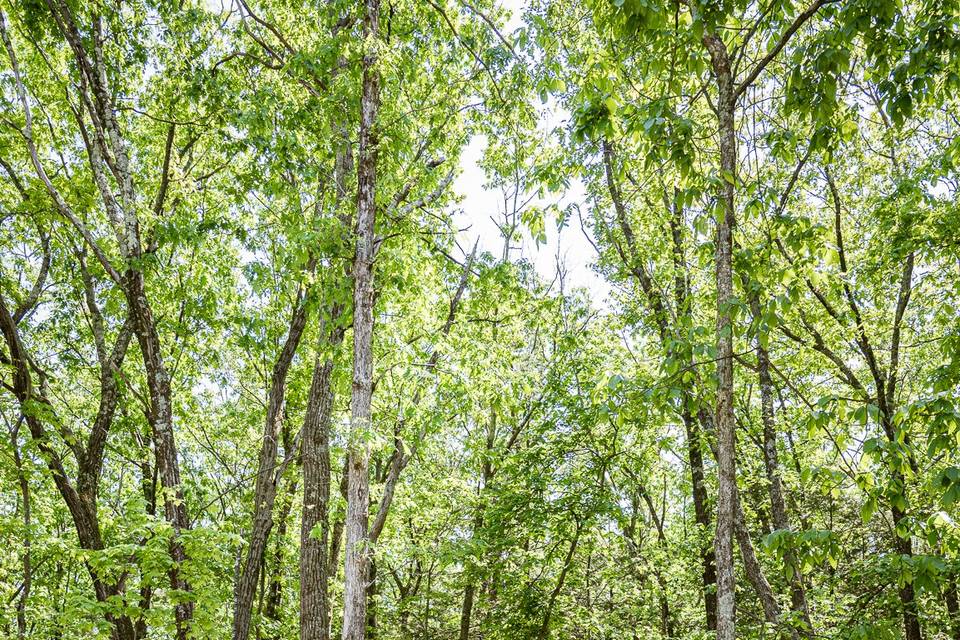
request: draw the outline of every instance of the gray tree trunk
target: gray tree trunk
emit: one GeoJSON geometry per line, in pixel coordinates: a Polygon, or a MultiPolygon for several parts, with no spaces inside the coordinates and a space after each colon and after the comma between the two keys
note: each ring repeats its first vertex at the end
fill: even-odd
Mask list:
{"type": "Polygon", "coordinates": [[[731,304],[733,300],[732,257],[732,238],[735,222],[736,142],[734,124],[735,90],[727,49],[720,37],[708,31],[703,37],[704,43],[709,52],[718,87],[717,107],[720,127],[720,168],[723,182],[720,191],[721,216],[717,221],[716,254],[717,318],[716,324],[718,384],[715,415],[717,439],[719,484],[715,546],[718,592],[717,640],[733,640],[736,636],[735,583],[733,553],[733,544],[737,496],[735,450],[735,419],[733,407],[734,390],[732,316],[731,304]]]}
{"type": "MultiPolygon", "coordinates": [[[[370,553],[368,534],[369,504],[369,456],[368,433],[372,429],[373,321],[374,287],[373,282],[373,264],[375,256],[375,244],[377,141],[375,128],[379,103],[379,78],[376,69],[377,57],[373,47],[364,51],[359,144],[358,179],[357,235],[352,274],[354,282],[353,299],[353,364],[350,431],[348,442],[348,485],[345,530],[346,544],[344,596],[343,640],[362,640],[366,637],[367,581],[370,553]]],[[[378,38],[380,0],[367,0],[363,30],[366,41],[378,38]]]]}

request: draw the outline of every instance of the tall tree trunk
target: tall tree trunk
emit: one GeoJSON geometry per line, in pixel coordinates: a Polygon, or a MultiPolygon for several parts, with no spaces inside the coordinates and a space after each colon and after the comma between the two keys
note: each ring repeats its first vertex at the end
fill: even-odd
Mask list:
{"type": "Polygon", "coordinates": [[[721,38],[713,32],[706,32],[702,39],[709,52],[718,88],[717,108],[719,121],[721,186],[719,195],[721,212],[717,219],[716,252],[717,318],[716,325],[718,383],[715,416],[717,438],[719,483],[715,550],[717,566],[718,604],[717,640],[733,640],[736,636],[735,585],[733,554],[733,544],[737,495],[736,479],[733,354],[732,304],[733,300],[732,257],[732,237],[735,226],[735,183],[737,171],[736,144],[734,124],[735,90],[727,49],[721,38]]]}
{"type": "Polygon", "coordinates": [[[373,304],[374,300],[373,267],[375,252],[377,137],[375,128],[379,103],[379,77],[376,69],[377,59],[374,40],[378,39],[380,0],[366,0],[363,34],[368,46],[364,52],[359,143],[356,245],[352,274],[354,282],[353,299],[353,364],[350,431],[348,443],[348,492],[345,531],[346,541],[343,640],[364,640],[366,633],[366,583],[370,553],[368,535],[369,501],[369,433],[372,429],[373,321],[373,304]]]}
{"type": "Polygon", "coordinates": [[[255,489],[253,521],[248,543],[247,553],[235,591],[233,640],[247,640],[258,578],[269,534],[273,524],[272,515],[280,473],[277,469],[278,441],[283,413],[287,375],[306,325],[307,307],[302,291],[298,298],[289,326],[287,337],[273,367],[265,421],[258,464],[258,471],[255,489]]]}
{"type": "MultiPolygon", "coordinates": [[[[304,490],[301,523],[300,570],[300,640],[330,640],[330,618],[329,585],[338,555],[340,533],[336,530],[331,537],[329,502],[331,485],[330,432],[334,407],[333,375],[335,364],[335,355],[339,350],[345,334],[342,318],[344,307],[341,303],[331,303],[328,317],[321,320],[320,334],[302,432],[301,457],[304,490]]],[[[345,243],[349,242],[352,216],[341,212],[347,197],[347,184],[353,168],[352,150],[348,133],[341,122],[335,127],[341,140],[334,161],[335,205],[341,224],[341,234],[345,243]]],[[[344,287],[349,277],[349,265],[345,270],[344,287]]]]}
{"type": "MultiPolygon", "coordinates": [[[[491,457],[496,437],[497,414],[491,406],[490,418],[487,424],[487,430],[482,468],[481,473],[480,499],[474,519],[472,536],[476,537],[483,526],[484,516],[483,493],[487,488],[493,473],[491,457]]],[[[476,587],[472,580],[469,580],[465,587],[461,610],[459,640],[468,640],[471,626],[471,621],[476,587]]]]}
{"type": "MultiPolygon", "coordinates": [[[[770,374],[770,364],[768,351],[758,338],[757,350],[758,372],[761,395],[761,415],[763,427],[763,454],[774,527],[779,530],[788,531],[792,530],[784,499],[777,447],[776,427],[774,409],[774,390],[772,378],[770,374]]],[[[798,631],[805,637],[812,635],[813,630],[799,566],[792,551],[788,551],[784,558],[785,563],[793,569],[790,584],[792,610],[800,616],[804,626],[798,631]]],[[[754,294],[751,300],[754,315],[759,317],[760,312],[759,302],[754,294]]]]}
{"type": "MultiPolygon", "coordinates": [[[[333,356],[321,356],[325,349],[319,349],[316,358],[303,428],[301,451],[304,490],[301,526],[300,575],[300,640],[329,640],[330,626],[329,584],[332,559],[327,557],[330,540],[329,507],[331,481],[330,440],[330,428],[334,403],[332,380],[334,365],[333,356]]],[[[344,338],[344,328],[339,324],[340,308],[335,306],[331,319],[333,327],[327,336],[320,337],[324,344],[336,349],[344,338]]]]}
{"type": "MultiPolygon", "coordinates": [[[[170,553],[173,563],[170,572],[171,589],[188,594],[192,590],[186,579],[181,575],[180,568],[187,556],[180,538],[181,533],[190,529],[187,507],[181,484],[177,450],[173,429],[172,396],[170,377],[163,360],[159,337],[151,308],[147,300],[142,271],[129,270],[125,277],[126,283],[125,292],[134,322],[134,332],[139,344],[145,368],[150,402],[150,418],[155,444],[156,463],[163,488],[165,515],[174,530],[170,543],[170,553]]],[[[175,602],[174,609],[178,640],[187,640],[194,607],[192,600],[186,599],[175,602]]]]}
{"type": "MultiPolygon", "coordinates": [[[[291,511],[293,499],[297,491],[297,482],[290,482],[278,516],[278,520],[273,559],[267,591],[264,613],[264,618],[272,621],[276,628],[275,632],[267,636],[268,640],[279,640],[282,635],[279,628],[280,618],[280,610],[283,593],[282,582],[284,554],[283,547],[287,529],[287,521],[291,511]]],[[[285,442],[285,448],[289,446],[288,442],[285,442]]]]}
{"type": "MultiPolygon", "coordinates": [[[[686,429],[687,451],[690,468],[695,520],[703,532],[710,531],[711,519],[705,482],[705,472],[699,425],[687,409],[683,409],[682,418],[686,429]]],[[[701,580],[703,591],[707,630],[716,630],[717,618],[717,595],[714,589],[717,579],[714,549],[712,545],[707,544],[700,547],[701,565],[702,569],[701,580]]],[[[684,396],[683,401],[687,402],[688,398],[684,396]]]]}
{"type": "MultiPolygon", "coordinates": [[[[685,428],[688,459],[690,468],[695,521],[703,532],[710,531],[711,519],[705,481],[705,473],[700,428],[692,413],[691,406],[695,402],[694,391],[685,385],[681,397],[681,418],[685,428]]],[[[671,251],[674,270],[674,301],[677,318],[687,318],[691,313],[688,267],[686,263],[683,233],[683,209],[675,191],[667,206],[670,211],[671,251]]],[[[701,544],[700,553],[702,572],[701,576],[707,631],[716,630],[717,601],[714,586],[716,582],[716,570],[713,546],[709,544],[701,544]]],[[[690,366],[695,366],[691,355],[690,366]]]]}
{"type": "Polygon", "coordinates": [[[577,549],[583,525],[578,519],[574,536],[571,542],[564,560],[564,564],[561,571],[556,584],[549,597],[546,605],[543,618],[537,634],[537,640],[548,640],[550,633],[550,626],[556,601],[563,588],[567,576],[572,565],[573,558],[577,549]]]}
{"type": "MultiPolygon", "coordinates": [[[[892,333],[890,353],[890,363],[885,392],[879,399],[884,430],[892,446],[899,442],[893,420],[897,402],[896,398],[901,334],[900,327],[912,293],[912,279],[915,257],[912,251],[904,262],[894,319],[894,329],[892,333]]],[[[900,598],[903,605],[903,614],[906,640],[924,640],[919,618],[919,605],[912,580],[907,581],[900,590],[900,598]]],[[[912,539],[909,535],[904,539],[895,533],[897,553],[911,558],[913,554],[912,539]]],[[[906,431],[902,437],[907,453],[908,463],[914,475],[918,473],[918,466],[915,458],[910,450],[910,435],[906,431]]],[[[902,470],[896,467],[893,474],[895,484],[906,491],[907,483],[902,470]]],[[[892,503],[891,514],[895,525],[908,514],[892,503]]],[[[883,381],[877,378],[878,385],[882,385],[883,381]]]]}

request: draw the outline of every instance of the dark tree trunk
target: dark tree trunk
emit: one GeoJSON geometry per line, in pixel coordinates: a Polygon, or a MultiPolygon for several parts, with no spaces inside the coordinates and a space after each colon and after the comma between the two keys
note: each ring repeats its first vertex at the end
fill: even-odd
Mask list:
{"type": "MultiPolygon", "coordinates": [[[[96,495],[104,448],[102,444],[112,423],[117,399],[114,376],[126,353],[130,335],[127,327],[122,328],[111,355],[103,357],[101,364],[101,388],[108,388],[108,393],[101,393],[100,404],[86,447],[75,445],[81,476],[75,488],[68,475],[59,453],[52,445],[45,427],[32,403],[43,406],[53,412],[53,406],[40,390],[34,388],[27,351],[21,340],[17,323],[0,295],[0,330],[7,345],[13,380],[12,389],[34,442],[46,462],[58,491],[66,504],[73,520],[81,549],[99,551],[104,549],[98,517],[96,495]],[[77,489],[81,485],[89,493],[82,493],[77,489]],[[95,479],[87,474],[97,474],[95,479]]],[[[87,567],[98,603],[105,603],[110,598],[124,594],[122,583],[105,582],[88,563],[87,567]]],[[[116,640],[134,640],[135,636],[133,623],[129,616],[105,614],[105,618],[111,626],[111,635],[116,640]]]]}
{"type": "Polygon", "coordinates": [[[249,537],[246,557],[235,591],[233,640],[247,640],[259,573],[273,520],[272,515],[280,474],[277,468],[278,441],[283,413],[287,375],[306,325],[306,301],[302,295],[298,299],[289,326],[287,337],[273,367],[265,421],[258,464],[258,471],[255,490],[253,522],[249,537]]]}
{"type": "MultiPolygon", "coordinates": [[[[333,558],[328,557],[330,542],[329,507],[331,481],[330,440],[330,428],[334,403],[332,380],[334,361],[332,356],[323,357],[319,351],[316,358],[303,428],[301,447],[304,490],[301,530],[300,575],[300,640],[329,640],[330,625],[329,583],[333,558]]],[[[324,341],[335,349],[343,341],[344,329],[339,324],[340,308],[335,308],[332,317],[333,329],[324,341]]]]}
{"type": "Polygon", "coordinates": [[[271,620],[277,629],[276,633],[266,636],[268,640],[279,640],[281,633],[279,628],[280,618],[280,608],[282,603],[283,591],[282,581],[284,556],[283,551],[284,540],[287,530],[287,521],[291,511],[294,494],[297,490],[297,482],[291,482],[286,492],[286,499],[282,502],[282,506],[278,516],[278,521],[275,539],[275,546],[268,585],[264,611],[264,618],[271,620]]]}
{"type": "MultiPolygon", "coordinates": [[[[691,416],[689,411],[684,410],[682,416],[686,431],[687,451],[691,471],[693,504],[696,523],[705,532],[710,530],[711,518],[705,482],[705,474],[700,429],[697,421],[691,416]]],[[[702,545],[700,552],[702,569],[701,580],[703,591],[707,630],[716,630],[717,616],[717,595],[714,589],[717,577],[716,572],[715,557],[713,545],[702,545]]],[[[688,402],[686,396],[683,401],[688,402]]]]}

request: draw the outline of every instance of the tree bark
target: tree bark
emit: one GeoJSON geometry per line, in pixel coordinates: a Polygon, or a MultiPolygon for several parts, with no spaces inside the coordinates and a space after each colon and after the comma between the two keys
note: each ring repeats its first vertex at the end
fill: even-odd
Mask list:
{"type": "Polygon", "coordinates": [[[719,121],[721,186],[719,193],[720,209],[717,221],[716,252],[717,317],[716,326],[718,383],[715,414],[718,454],[718,468],[719,480],[715,551],[717,567],[718,603],[717,640],[733,640],[736,636],[735,585],[733,555],[733,544],[737,495],[736,483],[735,420],[733,408],[734,379],[733,364],[732,306],[733,300],[732,259],[732,237],[735,226],[735,184],[737,169],[735,129],[734,125],[735,91],[727,48],[721,38],[712,32],[706,32],[702,38],[709,53],[718,87],[717,112],[719,121]]]}
{"type": "MultiPolygon", "coordinates": [[[[286,498],[282,503],[278,521],[273,558],[264,610],[264,618],[271,620],[277,627],[277,631],[267,636],[267,640],[279,640],[282,635],[279,630],[280,616],[280,608],[282,603],[283,591],[282,579],[284,555],[283,550],[287,527],[287,521],[291,511],[293,499],[297,491],[297,482],[290,482],[285,492],[286,498]]],[[[286,448],[289,443],[284,443],[286,448]]]]}
{"type": "MultiPolygon", "coordinates": [[[[185,593],[192,591],[190,585],[180,572],[180,567],[187,557],[180,536],[181,532],[191,529],[181,484],[177,450],[173,429],[172,396],[170,377],[163,360],[159,337],[151,308],[146,297],[142,271],[129,270],[125,277],[126,284],[125,291],[133,320],[135,334],[139,344],[145,368],[150,402],[150,418],[153,434],[158,472],[163,488],[165,516],[172,526],[174,534],[170,542],[170,553],[173,563],[170,572],[171,589],[185,593]]],[[[174,611],[178,640],[187,640],[194,607],[192,600],[181,600],[175,596],[174,611]]]]}
{"type": "MultiPolygon", "coordinates": [[[[316,358],[303,428],[301,447],[304,491],[301,527],[300,576],[300,640],[330,640],[330,617],[329,586],[332,559],[327,557],[330,544],[329,507],[331,482],[330,431],[334,401],[332,378],[334,367],[334,356],[322,356],[319,350],[316,358]],[[319,532],[313,533],[319,524],[319,532]]],[[[326,345],[335,349],[342,343],[345,330],[339,323],[340,311],[336,306],[331,315],[332,328],[327,336],[321,338],[326,345]]]]}
{"type": "Polygon", "coordinates": [[[368,576],[370,552],[368,534],[369,504],[369,433],[372,429],[373,322],[375,241],[377,144],[376,123],[379,104],[379,77],[377,69],[376,41],[378,37],[380,0],[366,0],[363,34],[367,44],[362,63],[362,86],[358,170],[358,195],[356,243],[352,273],[354,282],[353,299],[353,364],[350,431],[348,443],[348,490],[345,529],[346,545],[344,601],[342,640],[363,640],[366,636],[366,581],[368,576]]]}
{"type": "Polygon", "coordinates": [[[284,406],[287,376],[306,324],[307,305],[302,291],[298,298],[289,326],[287,337],[273,367],[266,416],[260,449],[254,499],[254,512],[246,557],[235,591],[233,640],[247,640],[259,573],[273,521],[272,515],[280,473],[277,469],[278,441],[284,406]]]}
{"type": "MultiPolygon", "coordinates": [[[[88,477],[76,486],[94,487],[94,494],[81,493],[71,481],[59,453],[49,440],[49,435],[33,404],[44,406],[53,413],[53,406],[41,390],[34,387],[30,369],[30,358],[21,340],[17,325],[2,296],[0,296],[0,330],[7,345],[13,378],[12,390],[19,404],[25,422],[53,477],[56,486],[71,514],[81,548],[97,552],[104,549],[97,511],[96,491],[97,481],[88,477]]],[[[94,454],[102,456],[104,450],[95,443],[106,433],[112,423],[117,397],[115,391],[101,395],[98,413],[86,446],[71,447],[77,455],[79,468],[96,469],[98,478],[102,463],[84,463],[94,454]]],[[[126,325],[117,340],[110,360],[102,361],[101,386],[115,385],[114,374],[119,367],[126,352],[130,335],[126,325]]],[[[88,563],[87,566],[97,601],[103,603],[123,593],[123,583],[104,581],[88,563]]],[[[111,635],[116,640],[133,640],[135,636],[132,620],[126,615],[105,614],[105,618],[111,626],[111,635]]]]}
{"type": "MultiPolygon", "coordinates": [[[[769,353],[758,338],[757,343],[757,360],[761,399],[761,416],[763,427],[763,453],[773,524],[777,530],[791,531],[792,527],[787,513],[782,484],[777,446],[776,426],[774,410],[774,389],[770,369],[769,353]]],[[[798,634],[809,638],[813,633],[813,629],[799,565],[792,551],[788,550],[784,557],[784,562],[793,569],[790,583],[792,611],[800,615],[803,625],[798,634]]],[[[750,300],[755,317],[760,317],[760,306],[755,293],[750,300]]],[[[799,630],[794,629],[792,634],[797,635],[799,630]]]]}
{"type": "MultiPolygon", "coordinates": [[[[686,432],[687,451],[690,468],[695,521],[702,531],[710,531],[711,519],[705,481],[705,472],[699,424],[686,408],[681,412],[686,432]]],[[[716,629],[717,621],[717,595],[713,589],[717,579],[714,548],[711,544],[700,545],[701,566],[702,570],[701,576],[707,629],[711,631],[716,629]]],[[[683,402],[688,402],[689,398],[684,396],[683,402]]]]}

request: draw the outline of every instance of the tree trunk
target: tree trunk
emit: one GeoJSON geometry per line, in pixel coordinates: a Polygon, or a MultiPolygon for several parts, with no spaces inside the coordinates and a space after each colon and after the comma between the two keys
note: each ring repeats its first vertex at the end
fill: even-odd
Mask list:
{"type": "Polygon", "coordinates": [[[764,617],[767,622],[775,626],[780,624],[780,608],[770,586],[763,573],[755,552],[745,518],[738,492],[737,491],[734,518],[735,535],[740,549],[746,575],[759,598],[764,612],[764,617]]]}
{"type": "MultiPolygon", "coordinates": [[[[694,401],[694,392],[685,385],[681,397],[681,417],[685,427],[688,461],[690,468],[695,520],[703,532],[710,531],[711,519],[705,481],[705,474],[700,429],[692,414],[691,406],[694,401]]],[[[691,313],[689,294],[689,279],[682,232],[683,210],[674,194],[670,219],[672,258],[674,269],[674,300],[677,317],[688,317],[691,313]]],[[[701,572],[707,631],[716,630],[717,603],[714,588],[716,581],[716,570],[713,546],[708,544],[700,544],[701,572]]]]}
{"type": "MultiPolygon", "coordinates": [[[[330,624],[329,583],[331,575],[328,548],[330,540],[329,507],[331,480],[331,467],[329,446],[334,397],[332,382],[334,363],[333,356],[322,357],[319,351],[316,358],[302,435],[301,448],[304,491],[301,527],[300,576],[300,640],[330,640],[330,624]],[[319,524],[319,531],[313,532],[319,524]]],[[[333,328],[324,340],[330,347],[337,348],[343,340],[345,330],[339,325],[340,307],[334,307],[331,319],[333,328]]]]}
{"type": "Polygon", "coordinates": [[[254,513],[246,557],[235,591],[233,640],[247,640],[258,577],[268,538],[273,522],[272,513],[275,501],[279,474],[277,469],[278,441],[283,413],[287,375],[306,325],[307,308],[306,301],[301,294],[298,298],[290,323],[287,337],[273,368],[266,415],[259,458],[254,500],[254,513]]]}
{"type": "Polygon", "coordinates": [[[572,565],[573,558],[577,548],[583,524],[578,521],[576,527],[575,534],[571,542],[564,560],[564,564],[558,579],[557,583],[551,593],[546,606],[542,622],[538,631],[537,640],[548,640],[550,633],[550,625],[555,604],[558,597],[561,592],[570,569],[572,565]]]}
{"type": "MultiPolygon", "coordinates": [[[[675,636],[675,631],[669,604],[667,584],[662,571],[656,567],[653,571],[660,590],[659,599],[661,626],[661,632],[665,638],[671,638],[675,636]]],[[[666,539],[663,519],[657,512],[651,497],[646,489],[641,486],[640,491],[642,497],[648,508],[651,517],[657,530],[658,542],[662,549],[666,549],[666,539]]],[[[636,510],[636,504],[633,509],[636,510]]],[[[631,538],[633,534],[631,529],[631,538]]]]}
{"type": "Polygon", "coordinates": [[[26,612],[26,606],[30,595],[32,575],[32,558],[31,554],[32,540],[31,530],[32,526],[31,497],[28,479],[24,471],[18,438],[20,421],[10,429],[10,435],[11,447],[20,490],[22,520],[24,529],[23,540],[23,548],[21,554],[21,563],[23,574],[22,582],[16,607],[17,633],[18,638],[22,640],[27,633],[26,612]]]}
{"type": "Polygon", "coordinates": [[[282,506],[279,514],[273,561],[265,604],[264,617],[274,622],[277,631],[267,636],[268,640],[279,640],[282,635],[279,630],[280,614],[283,592],[282,586],[283,564],[284,557],[283,548],[287,527],[287,521],[291,511],[293,499],[297,489],[297,482],[291,482],[286,492],[286,499],[282,502],[282,506]]]}
{"type": "MultiPolygon", "coordinates": [[[[54,482],[72,517],[81,549],[100,552],[104,547],[99,523],[95,496],[80,493],[69,478],[59,453],[51,444],[45,427],[32,404],[43,406],[53,412],[53,407],[42,391],[34,389],[29,364],[29,356],[21,340],[16,322],[0,294],[0,330],[7,345],[13,380],[12,388],[31,436],[52,475],[54,482]]],[[[98,475],[101,465],[83,462],[95,451],[101,458],[103,449],[94,442],[104,435],[112,422],[117,395],[112,392],[101,396],[97,417],[86,447],[77,458],[80,468],[95,469],[98,475]]],[[[101,578],[91,565],[86,564],[98,602],[105,603],[109,598],[123,594],[123,583],[108,583],[101,578]]],[[[135,636],[133,623],[129,616],[106,613],[104,617],[111,626],[111,636],[116,640],[133,640],[135,636]]],[[[119,367],[126,350],[130,334],[123,329],[114,349],[112,359],[102,362],[101,378],[113,380],[115,370],[119,367]]],[[[98,483],[86,478],[80,485],[95,487],[98,483]]],[[[3,30],[4,41],[8,37],[3,30]]]]}
{"type": "Polygon", "coordinates": [[[720,209],[717,221],[716,252],[717,317],[716,326],[718,383],[715,416],[717,438],[719,483],[715,550],[717,567],[718,603],[717,640],[732,640],[736,637],[735,584],[733,556],[733,543],[737,494],[736,484],[734,396],[732,303],[733,299],[732,260],[732,237],[735,226],[735,184],[737,168],[734,121],[735,91],[727,49],[720,37],[708,31],[702,38],[709,52],[718,87],[717,105],[719,122],[721,187],[719,195],[720,209]]]}
{"type": "MultiPolygon", "coordinates": [[[[187,506],[181,485],[177,450],[173,429],[172,396],[170,377],[163,360],[159,337],[151,308],[146,296],[143,272],[129,269],[125,276],[125,293],[132,315],[134,332],[140,347],[145,369],[150,402],[150,418],[155,444],[156,463],[164,493],[165,516],[172,526],[174,532],[170,543],[170,553],[173,563],[170,572],[171,589],[188,594],[192,589],[180,572],[180,566],[186,559],[186,554],[180,538],[181,533],[190,529],[187,506]]],[[[192,600],[175,598],[174,610],[178,640],[187,640],[194,607],[192,600]]]]}
{"type": "MultiPolygon", "coordinates": [[[[705,473],[699,425],[685,408],[682,416],[686,431],[687,450],[690,467],[695,520],[703,532],[710,531],[711,519],[705,483],[705,473]]],[[[702,571],[701,579],[706,617],[706,626],[709,631],[715,630],[717,622],[717,595],[713,589],[717,579],[714,549],[712,545],[701,545],[700,551],[702,571]]],[[[682,401],[687,402],[686,396],[682,401]]]]}
{"type": "MultiPolygon", "coordinates": [[[[348,491],[345,529],[346,545],[344,601],[342,640],[363,640],[366,635],[366,583],[370,553],[368,535],[369,501],[369,433],[372,429],[373,321],[374,284],[373,275],[376,206],[375,199],[377,154],[376,120],[379,103],[379,80],[376,68],[377,59],[374,45],[364,50],[359,143],[358,178],[357,236],[352,274],[354,282],[353,299],[353,364],[350,432],[348,442],[348,491]]],[[[378,39],[380,0],[366,0],[363,33],[367,42],[378,39]]]]}
{"type": "MultiPolygon", "coordinates": [[[[922,640],[923,636],[919,620],[919,613],[915,591],[912,581],[906,581],[903,587],[899,589],[900,600],[902,604],[905,633],[905,640],[922,640]]],[[[912,540],[908,538],[902,538],[896,533],[895,545],[896,552],[902,556],[912,557],[912,540]]],[[[907,516],[904,511],[895,506],[891,506],[891,514],[894,525],[907,516]]],[[[905,486],[902,482],[902,474],[896,471],[895,476],[900,474],[900,486],[905,486]]]]}
{"type": "Polygon", "coordinates": [[[367,600],[367,637],[371,640],[376,638],[377,627],[376,616],[376,605],[375,601],[378,590],[378,569],[376,559],[371,557],[368,566],[368,571],[367,590],[366,594],[367,600]]]}
{"type": "MultiPolygon", "coordinates": [[[[791,525],[787,514],[783,491],[778,457],[773,395],[774,391],[770,370],[769,354],[758,338],[757,351],[758,371],[761,395],[761,415],[763,426],[763,454],[766,473],[768,481],[772,521],[777,530],[791,531],[791,525]]],[[[792,551],[788,551],[784,557],[784,562],[793,569],[790,582],[792,610],[800,615],[804,626],[799,633],[805,637],[812,635],[813,630],[799,566],[792,551]]],[[[760,313],[759,303],[754,294],[751,300],[754,315],[759,317],[760,313]]]]}
{"type": "MultiPolygon", "coordinates": [[[[645,294],[666,357],[689,357],[691,372],[697,369],[689,354],[678,353],[670,336],[669,315],[660,293],[653,283],[653,277],[646,270],[637,252],[635,235],[628,219],[626,207],[614,175],[613,146],[604,139],[603,148],[606,180],[626,246],[617,245],[618,253],[645,294]]],[[[686,386],[682,393],[680,411],[686,432],[688,455],[691,470],[692,490],[696,523],[705,531],[709,530],[711,520],[704,479],[705,477],[699,429],[693,419],[691,407],[695,400],[693,390],[686,386]]],[[[674,294],[677,316],[690,315],[689,286],[681,231],[682,209],[675,200],[670,218],[672,258],[675,270],[674,283],[674,294]]],[[[706,623],[708,631],[716,630],[717,609],[715,552],[712,545],[702,545],[701,550],[702,580],[706,623]]]]}

